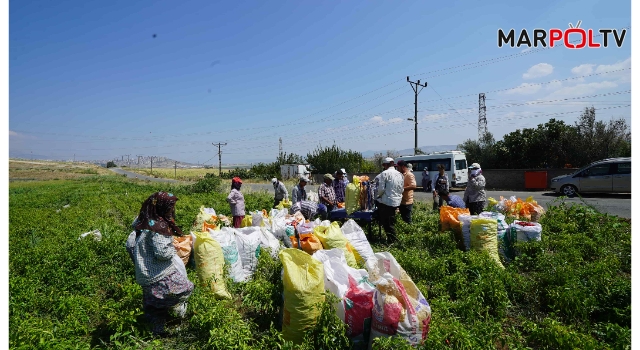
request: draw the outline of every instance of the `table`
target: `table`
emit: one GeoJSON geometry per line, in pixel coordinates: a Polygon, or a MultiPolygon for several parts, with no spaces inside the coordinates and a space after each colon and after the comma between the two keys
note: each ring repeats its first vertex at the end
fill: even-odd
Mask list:
{"type": "MultiPolygon", "coordinates": [[[[330,212],[329,213],[329,221],[339,220],[344,221],[349,219],[353,219],[357,221],[362,221],[366,222],[367,230],[370,237],[372,235],[371,230],[371,224],[375,219],[373,216],[373,211],[358,211],[354,212],[349,215],[346,213],[346,209],[342,208],[343,209],[336,209],[330,212]]],[[[378,223],[379,235],[381,237],[381,229],[378,223]]]]}

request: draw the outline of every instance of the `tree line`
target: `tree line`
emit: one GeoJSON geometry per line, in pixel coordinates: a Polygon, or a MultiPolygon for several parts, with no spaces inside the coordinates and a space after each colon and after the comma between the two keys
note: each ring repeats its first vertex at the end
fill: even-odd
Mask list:
{"type": "Polygon", "coordinates": [[[524,128],[504,135],[502,140],[496,141],[491,133],[487,132],[478,141],[469,139],[459,145],[458,149],[464,151],[468,162],[479,162],[484,169],[568,168],[573,167],[581,167],[602,159],[617,157],[631,157],[631,134],[629,126],[623,118],[606,121],[596,121],[596,112],[594,107],[587,107],[573,126],[556,119],[550,119],[547,123],[539,125],[535,128],[524,128]]]}

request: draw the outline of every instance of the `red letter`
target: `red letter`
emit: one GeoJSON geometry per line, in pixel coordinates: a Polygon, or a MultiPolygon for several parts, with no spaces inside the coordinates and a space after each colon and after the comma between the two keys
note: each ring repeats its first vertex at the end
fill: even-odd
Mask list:
{"type": "Polygon", "coordinates": [[[564,43],[567,48],[574,49],[580,49],[585,47],[587,42],[586,33],[584,29],[578,28],[570,28],[565,30],[564,35],[564,43]],[[570,34],[574,34],[572,33],[576,33],[581,35],[581,39],[580,44],[576,45],[571,44],[568,39],[569,39],[570,34]]]}
{"type": "Polygon", "coordinates": [[[550,47],[553,48],[554,46],[554,42],[556,41],[560,41],[562,38],[562,31],[559,29],[552,29],[549,31],[550,35],[550,47]]]}
{"type": "Polygon", "coordinates": [[[589,40],[588,47],[591,48],[598,48],[602,45],[599,43],[594,43],[593,40],[593,31],[594,30],[590,29],[588,31],[589,36],[589,40]]]}

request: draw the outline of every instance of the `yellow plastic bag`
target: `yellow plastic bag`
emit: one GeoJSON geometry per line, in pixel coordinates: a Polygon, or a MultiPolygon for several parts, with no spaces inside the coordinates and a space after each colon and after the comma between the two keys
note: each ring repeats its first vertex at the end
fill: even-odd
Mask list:
{"type": "Polygon", "coordinates": [[[208,286],[214,294],[217,299],[231,299],[231,296],[227,290],[223,273],[225,261],[222,249],[219,243],[213,239],[208,232],[195,232],[196,240],[194,246],[194,255],[198,279],[201,286],[208,286]]]}
{"type": "Polygon", "coordinates": [[[245,216],[241,222],[240,228],[251,227],[252,225],[252,219],[251,215],[245,215],[245,216]]]}
{"type": "Polygon", "coordinates": [[[213,215],[207,214],[204,210],[205,208],[203,204],[203,206],[201,206],[195,220],[194,221],[192,226],[191,231],[198,232],[203,231],[203,226],[204,222],[211,219],[213,215]]]}
{"type": "Polygon", "coordinates": [[[283,265],[284,272],[283,276],[284,296],[284,301],[282,327],[282,336],[284,340],[291,341],[295,344],[301,344],[306,332],[315,325],[320,311],[313,306],[324,301],[324,272],[323,263],[304,252],[293,248],[288,248],[280,251],[279,257],[283,265]]]}
{"type": "Polygon", "coordinates": [[[179,237],[173,236],[173,243],[176,250],[177,254],[186,266],[188,262],[191,253],[192,241],[192,235],[187,235],[179,237]]]}
{"type": "Polygon", "coordinates": [[[497,226],[498,224],[496,219],[486,218],[480,218],[471,220],[470,230],[471,232],[471,249],[478,251],[487,251],[500,267],[504,268],[500,260],[498,252],[497,226]]]}
{"type": "Polygon", "coordinates": [[[346,187],[345,194],[345,209],[348,215],[359,210],[360,188],[358,184],[353,183],[349,183],[346,187]]]}
{"type": "Polygon", "coordinates": [[[355,250],[346,237],[345,237],[340,228],[338,222],[333,222],[329,227],[323,226],[318,226],[314,227],[314,234],[320,241],[325,250],[326,249],[338,248],[344,251],[346,261],[349,266],[357,269],[358,267],[354,253],[355,250]]]}

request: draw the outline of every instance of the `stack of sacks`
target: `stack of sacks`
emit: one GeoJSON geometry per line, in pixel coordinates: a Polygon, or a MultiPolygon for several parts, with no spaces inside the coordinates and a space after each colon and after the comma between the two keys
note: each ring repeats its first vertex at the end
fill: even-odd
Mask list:
{"type": "Polygon", "coordinates": [[[500,201],[496,201],[493,197],[488,199],[490,211],[497,211],[503,213],[507,216],[530,221],[537,222],[545,212],[543,207],[538,204],[530,195],[525,201],[512,195],[508,200],[501,196],[500,201]]]}
{"type": "Polygon", "coordinates": [[[496,219],[497,221],[497,231],[498,247],[499,255],[503,256],[506,261],[506,256],[504,250],[504,237],[506,232],[509,227],[505,220],[505,216],[503,214],[495,212],[483,212],[478,215],[481,217],[496,219]]]}
{"type": "Polygon", "coordinates": [[[467,251],[471,248],[471,221],[478,218],[480,216],[466,214],[462,214],[457,217],[460,221],[461,230],[465,249],[463,250],[467,251]]]}

